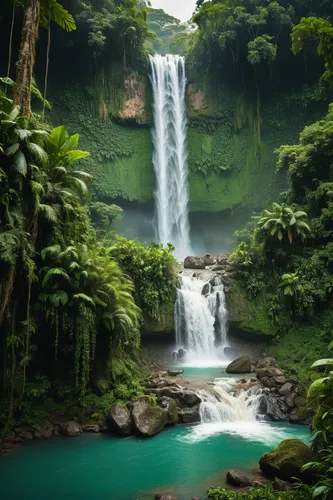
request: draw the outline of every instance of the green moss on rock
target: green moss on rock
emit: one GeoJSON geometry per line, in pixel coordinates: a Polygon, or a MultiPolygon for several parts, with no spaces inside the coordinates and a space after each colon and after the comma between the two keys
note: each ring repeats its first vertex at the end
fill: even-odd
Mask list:
{"type": "Polygon", "coordinates": [[[312,451],[305,443],[298,439],[290,439],[281,442],[276,450],[270,451],[262,455],[259,462],[260,467],[263,473],[269,477],[277,477],[283,480],[292,480],[296,478],[304,480],[309,480],[311,477],[311,471],[301,472],[302,467],[306,464],[315,460],[315,457],[312,451]]]}

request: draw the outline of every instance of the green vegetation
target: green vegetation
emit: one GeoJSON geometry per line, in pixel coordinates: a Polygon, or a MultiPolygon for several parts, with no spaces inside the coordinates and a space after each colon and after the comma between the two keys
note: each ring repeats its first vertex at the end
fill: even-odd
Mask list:
{"type": "Polygon", "coordinates": [[[245,492],[237,492],[228,490],[224,488],[219,487],[217,488],[210,488],[208,491],[208,496],[209,500],[299,500],[303,499],[306,500],[310,500],[311,496],[308,492],[304,491],[289,491],[283,492],[279,491],[277,492],[268,487],[260,488],[254,488],[249,491],[245,492]]]}
{"type": "MultiPolygon", "coordinates": [[[[3,361],[1,373],[2,392],[0,421],[5,431],[18,419],[31,425],[41,424],[50,412],[63,411],[80,419],[89,404],[96,409],[95,419],[103,416],[112,403],[119,400],[130,400],[143,394],[140,382],[144,372],[140,356],[141,305],[151,316],[158,317],[160,305],[173,302],[176,278],[172,248],[150,247],[122,239],[116,241],[111,229],[112,222],[122,215],[119,207],[89,200],[91,187],[95,181],[88,171],[90,152],[78,149],[79,134],[70,135],[64,126],[53,127],[41,121],[40,116],[30,111],[31,88],[27,99],[26,88],[21,92],[19,82],[14,87],[14,94],[28,114],[21,113],[21,108],[0,89],[0,265],[2,279],[0,285],[1,298],[0,315],[1,357],[3,361]]],[[[129,1],[126,7],[115,7],[113,21],[136,15],[143,21],[143,12],[136,14],[135,2],[129,1]]],[[[29,0],[24,9],[24,24],[31,21],[31,9],[35,9],[33,16],[39,17],[39,3],[29,0]]],[[[34,70],[34,45],[29,45],[29,72],[34,70]]],[[[6,77],[3,81],[5,92],[11,80],[6,77]]],[[[134,47],[139,43],[136,35],[132,35],[134,47]]]]}

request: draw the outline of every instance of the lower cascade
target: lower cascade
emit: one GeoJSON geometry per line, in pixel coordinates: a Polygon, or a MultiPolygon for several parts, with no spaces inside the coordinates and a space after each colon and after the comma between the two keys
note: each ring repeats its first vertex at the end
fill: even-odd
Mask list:
{"type": "Polygon", "coordinates": [[[175,311],[176,343],[178,350],[175,354],[178,359],[182,358],[187,363],[191,363],[197,366],[202,365],[210,365],[219,364],[223,361],[227,361],[228,342],[227,335],[228,330],[227,311],[225,301],[224,287],[220,277],[216,276],[211,284],[210,280],[206,282],[193,277],[181,276],[181,288],[177,290],[177,297],[175,311]]]}

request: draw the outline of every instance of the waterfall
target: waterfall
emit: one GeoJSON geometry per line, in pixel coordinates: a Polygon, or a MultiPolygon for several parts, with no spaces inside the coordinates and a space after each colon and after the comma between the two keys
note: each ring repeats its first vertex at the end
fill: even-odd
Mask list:
{"type": "Polygon", "coordinates": [[[215,278],[213,284],[191,277],[181,276],[181,288],[177,290],[177,296],[175,308],[175,317],[176,341],[177,347],[185,351],[185,362],[198,366],[220,365],[222,361],[226,361],[224,354],[225,349],[228,345],[227,336],[227,312],[225,302],[224,288],[219,276],[215,278]]]}
{"type": "Polygon", "coordinates": [[[155,202],[156,210],[156,235],[158,242],[165,244],[171,242],[176,248],[176,256],[180,261],[190,254],[190,244],[188,214],[188,200],[186,134],[187,121],[186,116],[186,88],[185,59],[177,55],[169,55],[163,56],[157,55],[150,56],[151,68],[151,80],[153,92],[154,121],[153,140],[153,162],[156,178],[155,202]]]}

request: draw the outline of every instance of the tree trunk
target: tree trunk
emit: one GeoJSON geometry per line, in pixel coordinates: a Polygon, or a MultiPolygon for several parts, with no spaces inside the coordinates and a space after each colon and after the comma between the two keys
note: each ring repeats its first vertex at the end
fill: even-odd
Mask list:
{"type": "Polygon", "coordinates": [[[257,77],[256,70],[254,66],[254,77],[257,95],[257,129],[258,147],[258,151],[260,151],[261,139],[261,124],[260,105],[260,100],[261,102],[260,96],[260,92],[257,77]]]}
{"type": "MultiPolygon", "coordinates": [[[[11,24],[9,41],[8,56],[7,75],[6,75],[8,79],[10,76],[11,65],[12,53],[12,49],[13,33],[15,21],[15,11],[16,7],[15,2],[14,0],[13,2],[12,19],[11,24]]],[[[6,85],[6,93],[7,91],[7,83],[6,85]]]]}
{"type": "Polygon", "coordinates": [[[19,105],[21,109],[21,113],[29,117],[31,110],[31,88],[35,59],[35,49],[38,33],[40,10],[40,0],[26,0],[21,42],[19,58],[17,65],[16,85],[14,88],[14,102],[19,105]]]}
{"type": "Polygon", "coordinates": [[[46,62],[45,74],[44,89],[43,103],[42,116],[42,122],[44,122],[45,110],[45,103],[47,95],[48,74],[49,70],[49,56],[50,52],[51,36],[51,20],[49,17],[48,24],[48,41],[47,45],[46,62]]]}
{"type": "Polygon", "coordinates": [[[29,357],[30,335],[31,331],[30,320],[30,313],[31,291],[31,279],[29,276],[28,289],[27,305],[26,320],[26,331],[25,352],[23,362],[23,379],[21,397],[21,401],[24,395],[26,382],[26,369],[29,361],[29,357]]]}
{"type": "Polygon", "coordinates": [[[0,305],[0,327],[5,317],[10,300],[13,289],[14,281],[14,267],[12,267],[7,278],[5,282],[2,286],[2,289],[0,305]]]}

